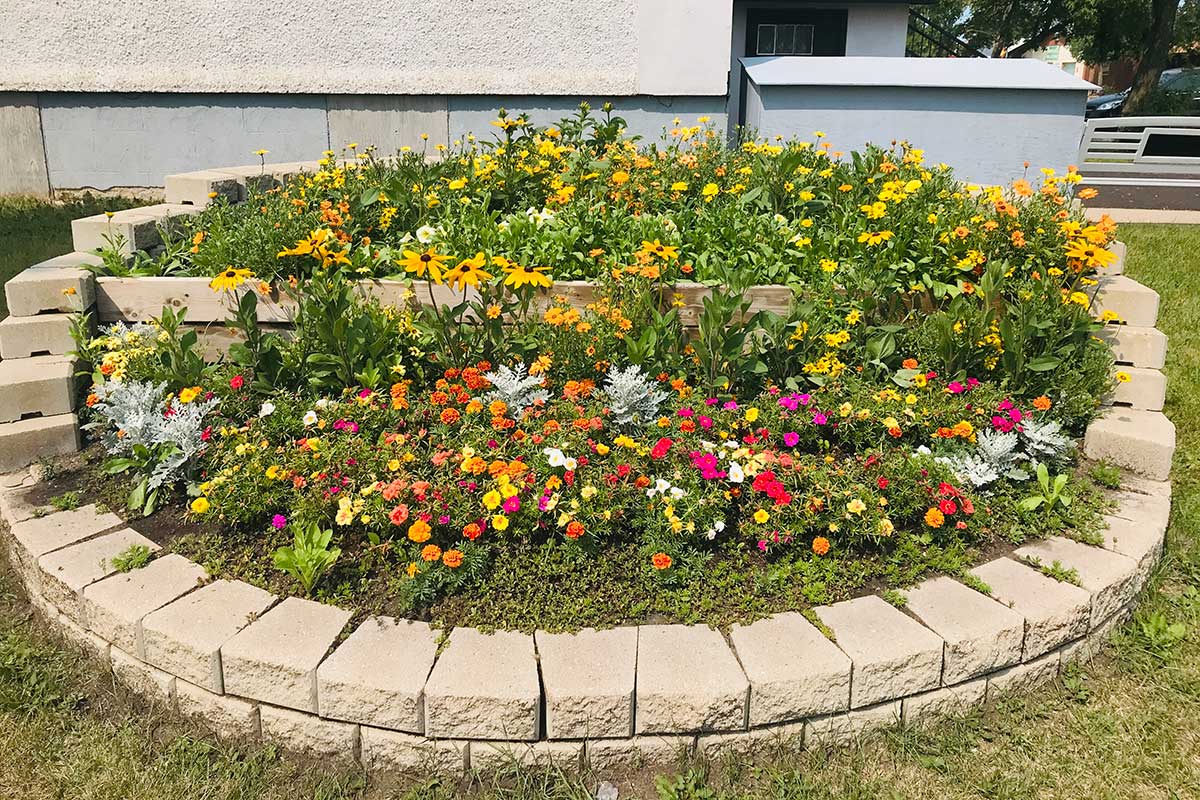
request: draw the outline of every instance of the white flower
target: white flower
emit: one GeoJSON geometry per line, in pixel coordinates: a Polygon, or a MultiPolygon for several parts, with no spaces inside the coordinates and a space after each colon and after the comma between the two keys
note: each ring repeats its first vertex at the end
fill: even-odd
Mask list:
{"type": "Polygon", "coordinates": [[[745,474],[741,465],[736,462],[731,462],[728,471],[728,478],[730,482],[737,483],[743,482],[745,478],[745,474]]]}
{"type": "Polygon", "coordinates": [[[416,232],[417,240],[422,244],[428,244],[432,242],[437,232],[436,229],[428,225],[423,225],[416,232]]]}
{"type": "Polygon", "coordinates": [[[305,413],[302,419],[302,423],[306,426],[310,426],[314,424],[318,421],[318,416],[316,410],[310,410],[305,413]]]}
{"type": "Polygon", "coordinates": [[[922,455],[930,455],[932,451],[925,445],[922,445],[916,448],[916,452],[922,455]]]}
{"type": "Polygon", "coordinates": [[[276,406],[271,401],[265,401],[260,408],[258,415],[261,418],[269,416],[276,410],[276,406]]]}
{"type": "Polygon", "coordinates": [[[714,540],[720,532],[723,532],[726,526],[724,520],[718,520],[705,534],[706,538],[710,541],[714,540]]]}
{"type": "Polygon", "coordinates": [[[565,456],[561,450],[557,448],[548,447],[543,450],[544,455],[548,457],[549,466],[554,467],[560,467],[564,465],[566,460],[565,456]]]}
{"type": "Polygon", "coordinates": [[[566,471],[571,472],[575,471],[578,465],[576,459],[571,457],[564,458],[563,466],[566,471]]]}
{"type": "Polygon", "coordinates": [[[330,405],[331,401],[327,398],[320,398],[315,403],[316,407],[320,409],[325,409],[330,405]]]}
{"type": "Polygon", "coordinates": [[[671,488],[670,481],[660,478],[656,480],[656,481],[654,486],[646,490],[647,497],[652,497],[656,494],[666,494],[671,488]]]}
{"type": "Polygon", "coordinates": [[[506,220],[501,220],[497,225],[497,229],[501,232],[507,232],[510,227],[510,223],[506,220]]]}
{"type": "Polygon", "coordinates": [[[734,440],[726,440],[724,443],[724,447],[730,450],[736,450],[741,446],[738,442],[734,440]]]}
{"type": "Polygon", "coordinates": [[[677,487],[672,487],[669,491],[672,498],[676,500],[681,499],[685,495],[685,491],[681,488],[677,487]]]}

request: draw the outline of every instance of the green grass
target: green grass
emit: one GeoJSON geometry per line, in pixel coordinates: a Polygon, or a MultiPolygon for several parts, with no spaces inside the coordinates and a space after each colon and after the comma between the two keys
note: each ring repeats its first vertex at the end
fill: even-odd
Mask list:
{"type": "MultiPolygon", "coordinates": [[[[98,198],[85,194],[81,199],[59,204],[49,204],[35,198],[20,196],[0,196],[0,241],[4,246],[0,250],[0,285],[29,266],[54,256],[70,252],[72,248],[70,221],[77,218],[130,207],[138,203],[122,198],[98,198]]],[[[8,315],[7,303],[4,293],[0,291],[0,320],[8,315]]]]}
{"type": "MultiPolygon", "coordinates": [[[[592,797],[600,779],[617,783],[623,797],[819,800],[935,799],[1022,800],[1033,798],[1106,800],[1200,798],[1200,475],[1200,394],[1200,347],[1192,344],[1200,319],[1200,228],[1126,226],[1120,235],[1130,246],[1130,275],[1160,290],[1163,300],[1160,325],[1173,341],[1168,360],[1168,412],[1178,427],[1173,510],[1166,557],[1155,573],[1134,620],[1117,634],[1108,654],[1085,668],[1069,670],[1058,682],[928,729],[891,730],[859,746],[777,758],[762,757],[754,767],[736,763],[695,763],[655,772],[570,778],[553,772],[515,770],[498,781],[474,782],[466,793],[486,800],[592,797]]],[[[280,798],[448,800],[465,794],[463,788],[426,780],[398,787],[372,785],[353,773],[281,758],[269,748],[216,745],[186,725],[137,704],[29,619],[19,598],[0,595],[0,744],[0,797],[113,799],[138,797],[249,800],[280,798]]]]}

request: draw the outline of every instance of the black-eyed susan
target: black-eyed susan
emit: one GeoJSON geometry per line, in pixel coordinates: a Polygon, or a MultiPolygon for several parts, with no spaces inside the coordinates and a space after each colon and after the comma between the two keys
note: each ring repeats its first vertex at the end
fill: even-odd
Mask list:
{"type": "Polygon", "coordinates": [[[450,256],[437,252],[437,245],[432,245],[426,250],[420,253],[408,250],[402,251],[402,257],[397,263],[407,272],[415,274],[419,278],[427,277],[437,283],[442,283],[446,262],[450,260],[450,256]]]}
{"type": "Polygon", "coordinates": [[[444,280],[460,291],[467,286],[477,287],[483,281],[489,280],[494,276],[483,269],[486,263],[486,257],[481,250],[472,258],[463,260],[455,267],[444,274],[444,280]]]}
{"type": "Polygon", "coordinates": [[[211,280],[209,285],[210,289],[216,292],[230,291],[239,287],[247,280],[253,277],[252,272],[248,269],[239,269],[231,266],[219,273],[211,280]]]}
{"type": "Polygon", "coordinates": [[[549,288],[553,285],[550,278],[546,273],[548,267],[540,267],[526,268],[510,261],[504,268],[506,275],[503,285],[518,289],[526,285],[545,288],[549,288]]]}

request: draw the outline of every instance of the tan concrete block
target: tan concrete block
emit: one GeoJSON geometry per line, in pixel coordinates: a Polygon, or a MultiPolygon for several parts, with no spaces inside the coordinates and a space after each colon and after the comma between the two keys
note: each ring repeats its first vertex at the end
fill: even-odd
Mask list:
{"type": "Polygon", "coordinates": [[[1157,292],[1123,275],[1101,278],[1095,294],[1092,309],[1094,315],[1098,316],[1104,311],[1114,311],[1125,324],[1144,327],[1155,327],[1159,304],[1159,296],[1157,292]]]}
{"type": "Polygon", "coordinates": [[[1106,411],[1089,425],[1085,436],[1084,453],[1088,458],[1107,461],[1134,471],[1145,477],[1160,481],[1168,479],[1176,443],[1175,425],[1163,413],[1126,408],[1113,408],[1106,411]]]}
{"type": "Polygon", "coordinates": [[[73,413],[46,417],[33,418],[9,423],[0,423],[0,470],[7,471],[26,466],[40,459],[76,452],[80,449],[80,439],[77,415],[73,413]]]}
{"type": "Polygon", "coordinates": [[[695,736],[666,736],[646,735],[620,739],[603,739],[587,740],[585,748],[585,759],[593,772],[600,773],[616,770],[633,770],[649,765],[668,765],[681,763],[687,759],[694,750],[695,736]]]}
{"type": "Polygon", "coordinates": [[[73,359],[60,356],[40,356],[36,357],[0,361],[0,423],[17,421],[25,417],[38,416],[46,417],[71,413],[75,408],[75,364],[73,359]]]}
{"type": "Polygon", "coordinates": [[[532,743],[500,741],[471,741],[469,766],[473,773],[486,775],[517,766],[524,768],[555,767],[570,772],[578,772],[581,766],[584,747],[584,740],[570,741],[541,741],[532,743]]]}
{"type": "Polygon", "coordinates": [[[200,723],[220,739],[243,741],[257,741],[260,737],[259,707],[251,702],[214,693],[177,678],[175,685],[175,698],[179,713],[200,723]]]}
{"type": "Polygon", "coordinates": [[[81,625],[85,622],[80,594],[87,586],[116,573],[116,568],[112,566],[111,559],[134,546],[142,546],[154,553],[160,549],[155,543],[130,528],[125,528],[41,556],[37,563],[42,574],[41,585],[44,596],[56,605],[62,613],[81,625]]]}
{"type": "Polygon", "coordinates": [[[113,646],[110,651],[112,670],[118,681],[142,697],[152,702],[170,707],[174,702],[176,678],[169,674],[142,662],[117,646],[113,646]]]}
{"type": "Polygon", "coordinates": [[[987,696],[989,700],[1006,695],[1015,694],[1045,683],[1056,677],[1059,669],[1060,657],[1059,651],[1055,650],[1029,662],[1004,669],[987,676],[988,685],[987,696]]]}
{"type": "Polygon", "coordinates": [[[144,616],[196,588],[208,576],[204,568],[176,554],[169,554],[152,561],[144,567],[125,573],[120,573],[89,585],[83,591],[83,606],[88,628],[127,652],[136,653],[143,651],[139,638],[140,632],[139,623],[144,616]]]}
{"type": "Polygon", "coordinates": [[[1156,328],[1125,325],[1107,325],[1096,335],[1109,344],[1117,363],[1151,369],[1163,369],[1168,342],[1168,337],[1156,328]]]}
{"type": "Polygon", "coordinates": [[[759,760],[794,754],[803,748],[804,721],[774,725],[736,732],[704,734],[697,737],[696,754],[710,760],[726,758],[735,758],[743,760],[759,760]]]}
{"type": "Polygon", "coordinates": [[[49,355],[61,356],[74,351],[76,346],[71,334],[72,325],[77,315],[71,314],[44,314],[36,316],[19,317],[13,316],[0,320],[0,358],[7,360],[28,358],[32,356],[49,355]]]}
{"type": "Polygon", "coordinates": [[[1117,383],[1113,390],[1105,399],[1105,403],[1151,411],[1161,411],[1164,405],[1166,396],[1166,377],[1160,370],[1126,366],[1116,370],[1129,376],[1130,381],[1122,383],[1117,383]]]}
{"type": "Polygon", "coordinates": [[[1006,606],[948,577],[943,576],[925,581],[905,593],[907,598],[906,610],[945,641],[944,663],[942,681],[944,685],[959,684],[968,679],[1021,661],[1025,622],[1024,618],[1006,606]]]}
{"type": "Polygon", "coordinates": [[[1081,586],[1092,594],[1091,620],[1094,627],[1130,601],[1136,591],[1135,582],[1138,572],[1138,564],[1132,559],[1114,552],[1060,537],[1052,537],[1040,542],[1024,546],[1015,551],[1015,557],[1035,560],[1047,566],[1059,561],[1064,567],[1076,570],[1081,586]]]}
{"type": "Polygon", "coordinates": [[[634,626],[603,631],[586,629],[574,634],[549,634],[538,630],[535,636],[540,661],[546,708],[546,737],[554,739],[623,737],[632,736],[634,712],[633,702],[637,657],[638,631],[634,626]]]}
{"type": "Polygon", "coordinates": [[[1009,558],[999,558],[971,569],[971,573],[988,585],[994,598],[1025,618],[1025,633],[1022,661],[1029,661],[1067,642],[1085,635],[1090,625],[1091,613],[1091,594],[1085,589],[1047,577],[1035,569],[1009,558]]]}
{"type": "Polygon", "coordinates": [[[121,518],[109,512],[101,512],[95,504],[89,504],[70,511],[64,511],[28,520],[12,526],[11,532],[26,558],[36,559],[45,554],[91,537],[124,524],[121,518]]]}
{"type": "Polygon", "coordinates": [[[668,734],[698,731],[723,731],[745,729],[750,685],[739,663],[720,632],[706,626],[668,625],[639,626],[637,676],[635,696],[635,730],[637,734],[668,734]]]}
{"type": "Polygon", "coordinates": [[[239,203],[241,189],[235,176],[210,170],[203,170],[166,176],[164,189],[166,202],[170,204],[191,205],[202,208],[219,198],[224,198],[230,203],[239,203]]]}
{"type": "Polygon", "coordinates": [[[902,708],[905,725],[930,723],[942,718],[961,715],[975,707],[983,704],[986,698],[987,678],[981,677],[969,681],[906,697],[902,701],[902,708]]]}
{"type": "Polygon", "coordinates": [[[404,773],[426,776],[431,774],[452,777],[461,777],[465,772],[469,746],[466,740],[432,740],[406,733],[369,727],[360,725],[361,760],[363,767],[369,774],[394,773],[404,773]]]}
{"type": "Polygon", "coordinates": [[[200,209],[196,206],[165,203],[122,210],[110,215],[100,214],[72,221],[73,247],[78,251],[90,252],[102,249],[116,248],[123,255],[127,257],[140,250],[146,250],[161,243],[160,227],[169,230],[173,228],[172,218],[199,213],[200,209]]]}
{"type": "Polygon", "coordinates": [[[25,317],[48,313],[71,313],[89,308],[95,302],[95,287],[93,274],[80,269],[71,267],[31,267],[12,278],[4,285],[9,314],[15,317],[25,317]]]}
{"type": "Polygon", "coordinates": [[[264,742],[274,744],[288,752],[306,755],[344,764],[357,763],[359,755],[359,734],[358,725],[321,719],[315,715],[262,704],[259,708],[262,738],[264,742]]]}
{"type": "Polygon", "coordinates": [[[439,657],[425,686],[426,735],[435,738],[537,740],[540,732],[539,715],[541,694],[533,636],[514,632],[498,632],[489,635],[471,628],[456,628],[451,632],[448,644],[439,657]]]}

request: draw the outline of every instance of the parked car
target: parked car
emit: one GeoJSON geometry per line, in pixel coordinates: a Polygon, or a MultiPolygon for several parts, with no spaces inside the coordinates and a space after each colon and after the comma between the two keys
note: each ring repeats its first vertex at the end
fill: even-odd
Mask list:
{"type": "MultiPolygon", "coordinates": [[[[1188,105],[1190,96],[1191,113],[1200,112],[1200,68],[1166,70],[1159,77],[1158,91],[1188,105]]],[[[1130,91],[1128,88],[1121,92],[1101,95],[1090,98],[1086,103],[1085,118],[1119,117],[1130,91]]]]}

